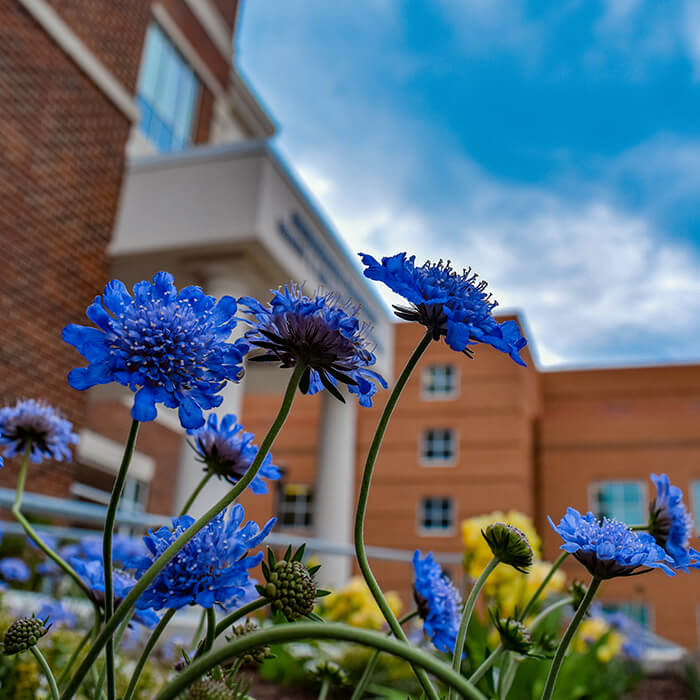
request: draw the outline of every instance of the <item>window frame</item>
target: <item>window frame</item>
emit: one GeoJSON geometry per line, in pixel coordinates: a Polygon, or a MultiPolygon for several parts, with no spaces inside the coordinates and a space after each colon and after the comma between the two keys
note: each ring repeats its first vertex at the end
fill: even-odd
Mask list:
{"type": "Polygon", "coordinates": [[[690,490],[691,496],[690,496],[694,526],[694,533],[700,535],[700,479],[692,479],[690,482],[690,490]]]}
{"type": "Polygon", "coordinates": [[[442,362],[440,363],[434,362],[423,367],[421,371],[421,398],[425,401],[445,401],[454,400],[459,396],[460,390],[460,370],[458,365],[448,362],[442,362]],[[453,386],[450,391],[437,392],[429,390],[430,382],[430,372],[438,368],[445,368],[447,367],[451,368],[453,386]]]}
{"type": "Polygon", "coordinates": [[[634,622],[639,625],[648,632],[654,632],[655,626],[654,606],[650,601],[628,600],[608,600],[602,599],[601,604],[604,613],[608,613],[612,612],[604,608],[609,607],[614,607],[619,608],[614,612],[621,612],[629,617],[634,622]],[[646,626],[631,617],[623,610],[619,610],[620,607],[625,605],[638,606],[645,611],[647,622],[646,626]]]}
{"type": "MultiPolygon", "coordinates": [[[[631,484],[638,484],[641,488],[641,500],[642,514],[649,501],[648,486],[645,480],[641,479],[626,478],[620,479],[599,479],[589,482],[588,487],[588,502],[589,510],[599,517],[597,493],[599,493],[601,485],[608,484],[622,485],[631,484]]],[[[622,521],[629,526],[642,525],[646,525],[647,519],[643,517],[642,522],[637,523],[622,521]]]]}
{"type": "Polygon", "coordinates": [[[424,467],[453,467],[457,464],[459,448],[459,433],[457,429],[453,427],[430,427],[421,429],[420,436],[418,442],[418,460],[420,465],[424,467]],[[437,431],[442,431],[451,433],[452,453],[451,457],[446,458],[434,457],[426,457],[427,433],[437,431]]]}
{"type": "MultiPolygon", "coordinates": [[[[292,482],[278,482],[276,516],[279,527],[286,530],[290,530],[299,531],[299,530],[310,531],[314,525],[314,490],[312,486],[307,484],[292,482]],[[285,500],[287,494],[287,490],[294,488],[304,491],[306,498],[306,510],[302,511],[298,508],[288,511],[283,512],[283,504],[288,503],[285,500]],[[309,515],[309,524],[297,523],[291,524],[283,522],[283,517],[286,512],[293,512],[295,516],[295,521],[300,513],[309,515]]],[[[300,501],[295,501],[296,506],[300,501]]]]}
{"type": "Polygon", "coordinates": [[[418,501],[418,506],[416,510],[417,519],[416,526],[416,531],[419,536],[424,537],[449,537],[454,536],[456,529],[457,516],[456,509],[457,505],[456,500],[453,496],[421,496],[418,501]],[[435,500],[447,501],[450,505],[449,510],[451,525],[447,528],[432,528],[424,526],[424,512],[426,501],[437,501],[435,500]]]}

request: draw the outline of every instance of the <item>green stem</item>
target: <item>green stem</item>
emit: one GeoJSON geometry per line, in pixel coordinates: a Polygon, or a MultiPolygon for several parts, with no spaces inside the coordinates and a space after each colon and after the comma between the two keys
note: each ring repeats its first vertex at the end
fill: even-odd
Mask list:
{"type": "MultiPolygon", "coordinates": [[[[351,700],[360,700],[368,687],[379,660],[380,654],[380,650],[375,650],[372,655],[365,668],[364,672],[351,696],[351,700]]],[[[419,615],[419,611],[415,610],[403,617],[399,620],[399,624],[402,625],[419,615]]],[[[391,635],[391,630],[386,634],[391,635]]]]}
{"type": "Polygon", "coordinates": [[[222,511],[237,499],[255,477],[269,451],[271,446],[281,429],[290,411],[301,376],[305,369],[305,365],[297,365],[289,381],[280,410],[263,440],[254,460],[246,473],[223,498],[180,535],[153,563],[137,582],[129,593],[120,604],[112,617],[104,626],[98,637],[61,696],[61,700],[69,700],[73,698],[84,677],[121,620],[128,614],[134,604],[157,576],[189,541],[222,511]]]}
{"type": "Polygon", "coordinates": [[[498,686],[498,694],[499,700],[506,700],[508,694],[513,682],[520,660],[519,658],[509,658],[506,668],[499,678],[498,686]]]}
{"type": "Polygon", "coordinates": [[[565,597],[552,604],[540,612],[533,620],[529,628],[530,632],[534,632],[551,613],[572,603],[573,599],[570,597],[565,597]]]}
{"type": "Polygon", "coordinates": [[[532,609],[554,574],[570,554],[567,552],[563,552],[555,561],[552,565],[548,573],[530,598],[522,612],[516,618],[521,621],[525,619],[532,609]]]}
{"type": "Polygon", "coordinates": [[[380,633],[336,623],[298,622],[298,623],[266,627],[238,638],[196,660],[174,679],[156,696],[156,700],[173,700],[190,685],[213,668],[245,653],[248,649],[268,645],[308,639],[331,639],[365,645],[387,652],[429,672],[448,685],[457,689],[464,697],[473,700],[485,700],[484,695],[465,678],[434,656],[413,646],[386,636],[380,633]]]}
{"type": "Polygon", "coordinates": [[[136,690],[137,685],[144,667],[152,651],[165,628],[175,614],[176,609],[169,609],[163,616],[158,624],[150,636],[132,674],[128,687],[124,696],[123,700],[131,700],[136,690]]]}
{"type": "Polygon", "coordinates": [[[62,686],[80,653],[90,639],[95,634],[96,629],[99,625],[99,621],[96,621],[94,627],[88,630],[85,634],[76,648],[73,652],[67,664],[64,668],[57,682],[58,686],[62,686]]]}
{"type": "Polygon", "coordinates": [[[198,655],[201,655],[211,650],[213,646],[215,638],[216,620],[216,614],[213,606],[206,610],[207,617],[207,629],[205,641],[198,655]]]}
{"type": "MultiPolygon", "coordinates": [[[[106,514],[103,537],[104,591],[104,621],[108,623],[114,612],[112,557],[112,542],[114,526],[119,503],[127,476],[128,468],[133,454],[139,427],[139,421],[132,420],[119,471],[114,482],[106,514]]],[[[105,661],[107,681],[107,694],[108,700],[116,700],[114,660],[114,641],[112,635],[107,638],[105,653],[105,661]]]]}
{"type": "Polygon", "coordinates": [[[14,502],[11,510],[14,517],[21,525],[27,535],[41,551],[59,566],[66,574],[70,576],[90,600],[95,608],[97,615],[98,609],[95,600],[89,588],[73,568],[59,555],[44,543],[21,512],[21,506],[32,444],[28,443],[25,449],[17,482],[14,502]]]}
{"type": "Polygon", "coordinates": [[[583,600],[577,609],[561,640],[551,665],[541,700],[551,700],[559,671],[569,645],[581,621],[585,615],[601,583],[601,579],[594,576],[583,600]]]}
{"type": "Polygon", "coordinates": [[[326,700],[327,695],[330,687],[330,679],[324,679],[319,692],[318,696],[318,700],[326,700]]]}
{"type": "Polygon", "coordinates": [[[207,471],[204,476],[199,483],[190,496],[180,512],[179,517],[186,515],[188,511],[201,491],[211,478],[215,472],[207,471]]]}
{"type": "MultiPolygon", "coordinates": [[[[114,640],[114,645],[117,649],[129,624],[131,617],[127,616],[117,631],[114,640]]],[[[97,684],[101,694],[103,688],[107,671],[107,665],[103,664],[97,684]]]]}
{"type": "MultiPolygon", "coordinates": [[[[484,569],[473,585],[464,607],[453,655],[452,666],[455,672],[460,672],[464,648],[469,624],[477,598],[487,578],[499,563],[498,557],[493,557],[484,569]]],[[[448,694],[448,698],[455,698],[454,694],[451,690],[448,694]]]]}
{"type": "MultiPolygon", "coordinates": [[[[382,413],[366,458],[359,494],[354,527],[354,541],[359,568],[372,594],[395,637],[406,643],[406,637],[384,596],[372,572],[366,552],[364,541],[364,523],[373,471],[386,430],[401,393],[418,362],[432,341],[432,335],[428,330],[413,352],[397,380],[382,413]]],[[[423,669],[415,669],[415,673],[429,700],[439,700],[439,696],[423,669]]]]}
{"type": "Polygon", "coordinates": [[[478,684],[488,670],[502,654],[505,650],[502,644],[499,644],[474,672],[469,679],[472,684],[478,684]]]}
{"type": "Polygon", "coordinates": [[[206,610],[202,609],[199,622],[195,631],[190,647],[193,649],[197,647],[202,631],[203,631],[206,619],[206,610]]]}
{"type": "Polygon", "coordinates": [[[264,598],[259,598],[239,608],[223,618],[216,624],[214,636],[217,637],[221,635],[225,630],[240,619],[247,616],[253,612],[266,606],[269,602],[264,598]]]}
{"type": "Polygon", "coordinates": [[[57,684],[52,672],[45,658],[37,646],[31,646],[30,650],[42,669],[47,679],[53,700],[59,700],[59,696],[57,684]]]}

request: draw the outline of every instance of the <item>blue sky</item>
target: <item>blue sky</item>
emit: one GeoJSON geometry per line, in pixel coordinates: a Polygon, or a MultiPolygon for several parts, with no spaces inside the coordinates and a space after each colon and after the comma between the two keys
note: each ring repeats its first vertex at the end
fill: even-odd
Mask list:
{"type": "Polygon", "coordinates": [[[482,275],[502,307],[523,312],[540,366],[588,366],[700,361],[700,0],[562,0],[531,2],[516,0],[307,0],[296,2],[246,0],[236,47],[240,66],[282,127],[275,143],[352,248],[383,256],[407,249],[420,259],[445,257],[482,275]]]}

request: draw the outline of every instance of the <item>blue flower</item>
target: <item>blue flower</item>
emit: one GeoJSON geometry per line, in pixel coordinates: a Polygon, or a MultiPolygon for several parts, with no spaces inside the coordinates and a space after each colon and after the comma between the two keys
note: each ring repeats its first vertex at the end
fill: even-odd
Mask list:
{"type": "Polygon", "coordinates": [[[23,454],[27,446],[31,445],[31,461],[38,464],[45,458],[61,461],[71,459],[70,445],[78,443],[79,438],[72,430],[72,424],[66,419],[60,416],[57,411],[47,404],[34,399],[18,400],[14,406],[6,406],[0,409],[0,445],[5,445],[4,454],[8,457],[23,454]]]}
{"type": "MultiPolygon", "coordinates": [[[[199,605],[209,609],[216,603],[229,607],[246,595],[249,580],[248,570],[256,566],[262,560],[262,552],[249,556],[247,550],[259,545],[269,533],[276,521],[272,518],[261,531],[257,524],[251,521],[240,527],[245,516],[242,505],[237,504],[218,515],[188,542],[159,574],[142,596],[136,607],[151,607],[157,610],[168,608],[178,609],[188,605],[199,605]]],[[[162,527],[155,531],[150,530],[144,539],[151,555],[132,563],[138,579],[163,551],[195,522],[194,518],[186,515],[173,520],[172,529],[162,527]]]]}
{"type": "Polygon", "coordinates": [[[645,532],[633,532],[623,523],[615,519],[603,518],[601,522],[589,511],[584,517],[576,509],[568,508],[558,527],[549,517],[550,526],[565,540],[560,549],[573,554],[589,571],[593,576],[604,579],[644,572],[636,570],[640,567],[659,568],[671,576],[676,575],[668,565],[671,561],[663,548],[658,545],[650,534],[645,532]]]}
{"type": "Polygon", "coordinates": [[[679,487],[671,485],[667,474],[656,475],[651,473],[650,477],[656,487],[657,493],[650,507],[649,531],[659,545],[664,548],[673,561],[672,566],[687,572],[689,567],[700,568],[700,553],[689,546],[689,540],[693,532],[693,521],[683,502],[683,493],[679,487]]]}
{"type": "Polygon", "coordinates": [[[471,268],[459,274],[449,264],[427,262],[419,267],[415,267],[415,256],[407,258],[405,252],[389,257],[383,257],[381,263],[368,254],[360,254],[363,263],[366,267],[363,274],[370,279],[382,282],[409,302],[410,307],[394,306],[396,315],[401,319],[420,323],[430,330],[435,341],[443,337],[450,348],[472,358],[473,352],[469,346],[479,343],[485,343],[509,355],[516,363],[526,366],[519,353],[526,344],[515,321],[496,322],[492,314],[493,308],[497,305],[485,291],[487,282],[477,282],[478,276],[471,273],[471,268]]]}
{"type": "Polygon", "coordinates": [[[6,557],[0,561],[0,574],[7,581],[25,582],[30,578],[31,572],[25,562],[18,558],[14,557],[6,557]]]}
{"type": "Polygon", "coordinates": [[[117,382],[136,392],[131,415],[137,421],[153,421],[157,415],[156,402],[171,408],[178,408],[181,423],[185,429],[199,428],[204,422],[202,410],[219,406],[223,398],[219,394],[227,380],[238,381],[243,373],[241,361],[249,346],[240,339],[232,343],[226,342],[237,323],[234,315],[238,306],[233,298],[225,296],[218,301],[195,286],[186,287],[178,293],[168,272],[159,272],[150,283],[142,280],[133,287],[133,299],[122,282],[114,279],[87,309],[87,316],[98,328],[70,324],[63,329],[63,339],[77,349],[89,363],[88,368],[75,368],[67,377],[72,388],[83,390],[98,384],[117,382]]]}
{"type": "Polygon", "coordinates": [[[424,629],[437,649],[446,653],[453,653],[460,624],[460,600],[458,592],[450,580],[446,577],[438,563],[434,559],[432,553],[427,554],[423,560],[420,559],[420,551],[416,550],[413,557],[413,565],[415,574],[414,585],[414,597],[420,614],[424,622],[424,629]]]}
{"type": "Polygon", "coordinates": [[[41,620],[48,618],[48,622],[55,628],[64,627],[73,628],[76,623],[76,618],[75,614],[66,608],[59,602],[59,601],[52,600],[43,602],[36,615],[41,620]]]}
{"type": "MultiPolygon", "coordinates": [[[[147,554],[147,550],[141,538],[133,538],[122,535],[114,535],[112,545],[112,552],[113,564],[119,568],[126,569],[131,561],[147,554]]],[[[103,552],[103,541],[101,536],[93,535],[89,535],[82,538],[79,545],[77,555],[89,560],[102,560],[103,552]]]]}
{"type": "MultiPolygon", "coordinates": [[[[72,557],[69,562],[81,578],[87,585],[98,605],[104,606],[104,594],[105,590],[104,577],[104,567],[102,558],[86,560],[79,557],[72,557]]],[[[117,569],[113,569],[113,584],[114,604],[115,610],[128,594],[136,583],[136,579],[124,571],[117,569]]],[[[148,606],[142,606],[138,604],[143,600],[143,595],[137,602],[132,620],[150,628],[154,627],[159,621],[159,616],[148,606]]]]}
{"type": "MultiPolygon", "coordinates": [[[[258,448],[252,444],[254,434],[243,431],[242,425],[236,423],[236,415],[228,414],[223,417],[219,427],[217,415],[209,414],[205,427],[188,431],[194,441],[194,448],[201,461],[205,464],[205,469],[234,484],[246,473],[258,452],[258,448]]],[[[281,472],[272,462],[272,457],[268,453],[257,475],[249,486],[255,494],[263,494],[268,492],[267,484],[260,477],[272,480],[281,479],[281,472]]]]}
{"type": "Polygon", "coordinates": [[[247,322],[253,327],[244,335],[250,344],[267,352],[248,358],[253,361],[279,361],[282,367],[292,367],[300,363],[307,367],[299,384],[303,394],[315,394],[325,387],[335,398],[344,401],[337,384],[345,384],[350,392],[357,395],[362,406],[370,406],[378,384],[385,388],[386,384],[381,376],[369,368],[376,360],[367,338],[368,326],[357,319],[358,307],[352,305],[350,301],[342,302],[335,293],[319,294],[311,298],[304,295],[297,285],[289,285],[273,292],[273,297],[268,307],[249,297],[240,298],[239,303],[255,320],[247,322]]]}

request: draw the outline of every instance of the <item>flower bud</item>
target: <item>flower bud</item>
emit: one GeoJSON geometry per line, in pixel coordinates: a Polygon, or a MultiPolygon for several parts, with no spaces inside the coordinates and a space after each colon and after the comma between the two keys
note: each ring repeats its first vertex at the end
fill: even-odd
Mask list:
{"type": "MultiPolygon", "coordinates": [[[[269,646],[264,645],[259,647],[255,647],[247,650],[241,657],[243,664],[250,665],[262,663],[265,659],[271,657],[269,646]]],[[[248,620],[246,622],[235,626],[233,629],[233,637],[227,637],[227,641],[231,641],[238,638],[259,630],[259,626],[254,621],[248,620]]]]}
{"type": "Polygon", "coordinates": [[[236,700],[237,696],[236,692],[227,686],[224,682],[211,679],[202,679],[191,685],[185,700],[236,700]]]}
{"type": "Polygon", "coordinates": [[[572,606],[574,611],[578,610],[586,595],[588,590],[585,584],[576,578],[569,587],[568,592],[572,599],[572,606]]]}
{"type": "Polygon", "coordinates": [[[12,623],[6,632],[3,642],[3,653],[8,656],[16,654],[26,650],[36,645],[39,639],[47,633],[51,625],[46,625],[48,618],[41,620],[32,615],[32,617],[19,618],[12,623]]]}
{"type": "Polygon", "coordinates": [[[533,551],[525,534],[514,526],[502,523],[494,523],[482,530],[482,534],[493,554],[501,562],[510,566],[525,574],[533,561],[533,551]]]}
{"type": "Polygon", "coordinates": [[[501,618],[494,621],[500,636],[501,643],[506,650],[525,655],[533,648],[533,642],[529,632],[523,623],[513,618],[501,618]]]}
{"type": "Polygon", "coordinates": [[[345,687],[349,686],[349,679],[343,669],[336,663],[330,659],[313,665],[309,670],[312,679],[319,683],[327,681],[333,686],[340,687],[345,687]]]}

